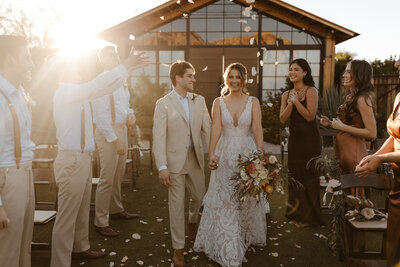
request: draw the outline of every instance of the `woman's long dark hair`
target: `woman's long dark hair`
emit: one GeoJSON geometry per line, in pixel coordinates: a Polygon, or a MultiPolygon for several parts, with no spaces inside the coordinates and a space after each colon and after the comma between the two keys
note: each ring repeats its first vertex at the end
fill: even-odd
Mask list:
{"type": "MultiPolygon", "coordinates": [[[[290,63],[289,67],[294,64],[296,64],[300,66],[302,70],[307,72],[308,73],[304,76],[303,81],[304,84],[310,86],[315,87],[315,83],[312,76],[311,69],[309,64],[306,60],[302,58],[299,58],[294,60],[290,63]]],[[[289,80],[288,86],[289,84],[289,89],[293,89],[294,88],[294,84],[289,80]]]]}
{"type": "Polygon", "coordinates": [[[371,66],[367,61],[363,60],[353,60],[349,63],[350,65],[350,69],[351,77],[355,82],[354,88],[348,88],[347,93],[344,100],[345,110],[346,114],[350,114],[352,109],[357,111],[357,101],[359,97],[363,96],[368,106],[370,103],[374,110],[376,105],[375,101],[374,88],[372,81],[373,77],[373,70],[371,66]]]}

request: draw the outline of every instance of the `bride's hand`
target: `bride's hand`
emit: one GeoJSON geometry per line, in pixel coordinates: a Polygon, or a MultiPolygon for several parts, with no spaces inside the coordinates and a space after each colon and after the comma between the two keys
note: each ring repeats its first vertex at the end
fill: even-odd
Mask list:
{"type": "Polygon", "coordinates": [[[210,155],[209,158],[208,163],[208,167],[212,170],[214,170],[218,168],[219,157],[215,155],[210,155]]]}

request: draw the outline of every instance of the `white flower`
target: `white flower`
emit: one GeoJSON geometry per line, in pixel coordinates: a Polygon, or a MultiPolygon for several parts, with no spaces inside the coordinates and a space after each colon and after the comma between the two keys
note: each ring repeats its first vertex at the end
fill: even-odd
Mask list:
{"type": "Polygon", "coordinates": [[[275,164],[277,162],[277,158],[273,155],[272,154],[269,158],[269,162],[272,164],[275,164]]]}
{"type": "Polygon", "coordinates": [[[341,184],[339,180],[335,179],[330,179],[326,189],[327,192],[333,192],[333,189],[339,187],[341,184]]]}
{"type": "Polygon", "coordinates": [[[249,177],[244,169],[243,168],[240,172],[240,175],[243,180],[246,181],[250,178],[249,177]]]}
{"type": "Polygon", "coordinates": [[[361,215],[362,215],[368,220],[372,219],[375,215],[375,213],[373,209],[371,208],[365,208],[361,210],[361,215]]]}

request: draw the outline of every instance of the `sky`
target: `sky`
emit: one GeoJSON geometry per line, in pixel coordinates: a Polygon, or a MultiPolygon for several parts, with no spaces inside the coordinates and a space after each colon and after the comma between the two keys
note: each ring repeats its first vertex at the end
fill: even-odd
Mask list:
{"type": "MultiPolygon", "coordinates": [[[[317,0],[286,0],[286,2],[360,34],[359,36],[344,42],[336,46],[336,51],[348,51],[356,54],[358,59],[366,59],[370,61],[377,59],[385,60],[391,55],[399,57],[400,53],[400,32],[398,19],[400,7],[399,0],[317,0]]],[[[79,45],[83,43],[88,47],[100,47],[106,44],[95,37],[96,33],[115,25],[145,11],[163,3],[166,0],[115,0],[111,1],[79,0],[0,0],[2,4],[11,4],[16,10],[21,9],[30,16],[37,18],[37,28],[39,32],[48,23],[47,19],[54,22],[54,12],[62,18],[52,29],[52,33],[56,40],[56,46],[63,47],[77,47],[76,39],[80,41],[79,45]]]]}

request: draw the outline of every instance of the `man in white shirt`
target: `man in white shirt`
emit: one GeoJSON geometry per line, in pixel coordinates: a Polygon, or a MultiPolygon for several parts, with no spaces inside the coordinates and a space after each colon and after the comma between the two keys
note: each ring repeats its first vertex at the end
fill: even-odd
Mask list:
{"type": "MultiPolygon", "coordinates": [[[[125,172],[128,142],[127,137],[127,122],[130,125],[135,123],[135,117],[132,110],[129,106],[130,95],[127,87],[122,86],[111,94],[92,101],[93,113],[93,119],[96,126],[95,131],[95,139],[100,159],[101,169],[99,182],[97,186],[95,202],[95,225],[96,231],[105,236],[114,237],[119,233],[109,226],[109,218],[129,219],[138,218],[138,214],[131,214],[125,211],[121,201],[121,185],[125,172]]],[[[111,70],[121,63],[118,54],[113,46],[107,46],[99,51],[99,59],[106,72],[111,70]]]]}
{"type": "Polygon", "coordinates": [[[92,259],[105,256],[104,252],[90,250],[90,246],[88,236],[92,170],[92,153],[95,148],[92,120],[89,101],[110,93],[120,88],[127,77],[128,72],[147,63],[147,58],[136,56],[132,52],[122,64],[107,72],[102,73],[90,82],[82,83],[81,74],[84,70],[83,62],[75,62],[71,65],[63,64],[59,87],[54,96],[54,117],[58,142],[58,154],[54,164],[55,177],[58,188],[58,210],[52,236],[52,244],[51,267],[69,267],[71,263],[71,252],[73,258],[80,259],[85,258],[92,259]]]}
{"type": "Polygon", "coordinates": [[[31,267],[31,246],[33,227],[35,198],[34,200],[32,165],[34,145],[30,138],[31,128],[31,118],[27,102],[27,98],[21,84],[30,80],[30,72],[33,65],[26,41],[23,37],[0,35],[0,42],[0,166],[0,266],[15,267],[31,267]]]}

